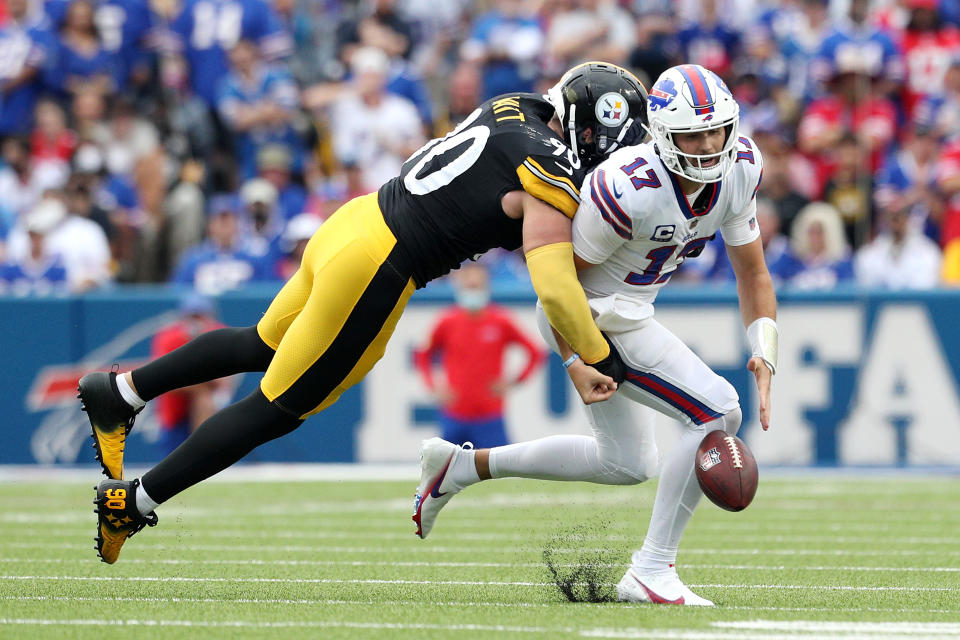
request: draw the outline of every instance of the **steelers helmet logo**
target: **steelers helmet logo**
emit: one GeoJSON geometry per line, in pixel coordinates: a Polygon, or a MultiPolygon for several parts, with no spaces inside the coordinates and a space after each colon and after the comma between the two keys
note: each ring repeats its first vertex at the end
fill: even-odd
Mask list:
{"type": "Polygon", "coordinates": [[[627,101],[621,94],[614,92],[609,92],[602,95],[595,105],[595,114],[598,122],[608,127],[616,127],[622,124],[627,118],[629,114],[629,110],[627,101]]]}

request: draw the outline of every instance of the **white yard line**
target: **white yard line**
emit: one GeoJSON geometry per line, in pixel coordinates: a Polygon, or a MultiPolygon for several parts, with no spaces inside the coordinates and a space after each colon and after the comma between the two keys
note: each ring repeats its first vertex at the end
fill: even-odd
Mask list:
{"type": "Polygon", "coordinates": [[[722,621],[712,622],[711,626],[720,628],[753,631],[773,631],[809,633],[850,633],[860,635],[868,635],[884,633],[931,636],[950,635],[955,637],[960,635],[960,623],[944,622],[858,622],[836,621],[806,621],[802,620],[788,621],[753,620],[751,621],[722,621]]]}
{"type": "MultiPolygon", "coordinates": [[[[404,606],[423,605],[423,600],[371,600],[252,598],[130,597],[54,596],[38,595],[36,596],[0,596],[0,601],[73,602],[116,602],[170,603],[259,604],[335,606],[404,606]]],[[[557,603],[503,602],[488,601],[431,601],[430,606],[447,607],[532,608],[549,608],[557,606],[557,603]]],[[[948,614],[958,613],[956,609],[889,608],[867,607],[845,607],[844,612],[893,613],[948,614]]],[[[734,606],[720,606],[724,610],[782,612],[836,612],[836,608],[812,607],[734,606]]],[[[598,608],[611,608],[611,603],[578,603],[577,607],[598,608]]],[[[616,607],[633,607],[644,608],[649,605],[620,603],[616,607]]]]}
{"type": "MultiPolygon", "coordinates": [[[[171,541],[153,543],[137,538],[136,546],[158,550],[168,550],[174,547],[182,551],[204,552],[215,551],[283,552],[375,554],[448,553],[462,554],[468,553],[508,554],[514,556],[521,554],[540,554],[543,550],[535,546],[526,548],[518,547],[486,546],[470,545],[468,550],[462,545],[448,546],[425,543],[408,545],[381,545],[374,547],[325,545],[214,545],[185,543],[178,539],[174,545],[171,541]]],[[[816,556],[839,557],[877,556],[888,558],[892,552],[888,549],[841,549],[790,549],[724,548],[723,555],[766,556],[816,556]]],[[[0,539],[0,549],[61,549],[74,550],[87,547],[86,541],[81,545],[77,543],[29,542],[7,542],[0,539]]],[[[897,549],[895,554],[905,556],[959,556],[960,549],[897,549]]],[[[578,547],[552,548],[556,554],[610,552],[610,547],[578,547]]],[[[681,548],[680,555],[717,555],[717,548],[681,548]]]]}
{"type": "MultiPolygon", "coordinates": [[[[0,580],[18,581],[31,580],[110,582],[176,582],[199,583],[268,583],[291,584],[354,584],[383,585],[415,585],[448,586],[452,585],[473,586],[532,586],[537,587],[554,586],[554,582],[504,581],[411,580],[393,579],[344,579],[322,578],[220,577],[150,576],[86,576],[0,575],[0,580]]],[[[940,587],[863,586],[853,585],[795,585],[773,584],[734,584],[702,583],[687,585],[694,588],[753,589],[812,590],[870,591],[894,591],[952,592],[960,590],[960,588],[940,587]]]]}
{"type": "MultiPolygon", "coordinates": [[[[397,567],[478,568],[536,568],[545,566],[543,562],[473,562],[451,561],[376,561],[354,560],[272,560],[250,559],[133,559],[125,560],[123,564],[167,565],[228,565],[251,566],[310,566],[397,567]]],[[[716,564],[683,563],[681,568],[688,569],[745,570],[768,571],[816,571],[875,572],[960,573],[960,567],[877,567],[845,565],[815,566],[716,564]]],[[[0,557],[1,563],[75,564],[77,559],[61,558],[0,557]]],[[[611,568],[616,567],[627,568],[628,562],[617,563],[590,563],[594,566],[611,568]]],[[[556,567],[581,567],[584,563],[555,563],[556,567]]]]}

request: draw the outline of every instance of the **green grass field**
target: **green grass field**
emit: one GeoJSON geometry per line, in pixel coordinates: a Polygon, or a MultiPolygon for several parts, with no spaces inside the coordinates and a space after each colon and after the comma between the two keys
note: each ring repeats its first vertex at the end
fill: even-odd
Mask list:
{"type": "Polygon", "coordinates": [[[736,515],[703,502],[681,545],[679,569],[687,584],[719,605],[712,609],[643,605],[570,603],[563,600],[544,566],[543,551],[550,547],[564,572],[584,563],[596,563],[610,593],[626,567],[631,549],[642,542],[655,490],[654,483],[625,488],[529,481],[497,481],[470,488],[450,503],[427,541],[415,538],[410,515],[414,482],[306,482],[206,483],[161,507],[159,527],[145,530],[128,542],[116,566],[101,564],[93,552],[92,473],[90,483],[0,483],[0,638],[437,638],[947,638],[960,638],[960,480],[951,477],[820,475],[763,477],[754,505],[736,515]]]}

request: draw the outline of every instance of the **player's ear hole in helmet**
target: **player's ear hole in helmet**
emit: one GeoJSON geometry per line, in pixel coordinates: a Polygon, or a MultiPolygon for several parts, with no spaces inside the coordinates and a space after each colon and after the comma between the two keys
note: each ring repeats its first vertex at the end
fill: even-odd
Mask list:
{"type": "Polygon", "coordinates": [[[555,86],[549,89],[546,97],[554,107],[561,124],[564,138],[584,168],[590,168],[600,162],[605,156],[618,148],[641,142],[644,136],[647,123],[646,105],[647,91],[641,82],[629,71],[612,64],[601,62],[586,62],[567,71],[555,86]]]}

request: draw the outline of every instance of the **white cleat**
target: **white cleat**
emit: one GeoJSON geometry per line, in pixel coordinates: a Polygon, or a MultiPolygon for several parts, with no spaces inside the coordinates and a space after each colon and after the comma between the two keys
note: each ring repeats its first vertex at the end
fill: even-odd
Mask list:
{"type": "Polygon", "coordinates": [[[417,525],[416,535],[422,538],[426,538],[433,526],[439,512],[461,488],[451,481],[446,474],[454,458],[463,448],[437,437],[422,441],[420,452],[421,462],[421,479],[415,495],[413,520],[417,525]]]}
{"type": "Polygon", "coordinates": [[[673,568],[667,571],[642,574],[630,567],[617,586],[617,592],[618,600],[622,602],[638,602],[662,604],[697,606],[714,606],[713,602],[697,595],[684,585],[673,568]]]}

